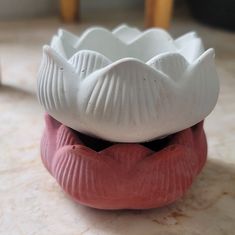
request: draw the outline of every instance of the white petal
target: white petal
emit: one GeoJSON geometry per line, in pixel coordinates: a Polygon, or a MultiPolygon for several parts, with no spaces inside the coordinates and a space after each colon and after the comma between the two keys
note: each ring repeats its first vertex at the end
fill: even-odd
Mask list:
{"type": "MultiPolygon", "coordinates": [[[[204,49],[201,40],[192,34],[186,35],[174,41],[165,31],[158,29],[146,31],[134,37],[128,43],[122,41],[110,32],[102,28],[94,28],[85,32],[81,38],[77,39],[75,35],[70,35],[62,31],[52,39],[52,46],[55,50],[48,47],[44,47],[44,55],[38,77],[38,96],[41,103],[49,114],[59,121],[75,130],[115,142],[141,142],[171,134],[192,126],[205,118],[213,109],[217,101],[219,89],[219,83],[213,59],[214,51],[210,50],[203,53],[204,49]],[[122,59],[128,56],[138,58],[147,63],[146,64],[136,59],[128,58],[122,59]],[[77,54],[73,50],[78,50],[77,54]]],[[[125,25],[115,31],[128,30],[125,25]]]]}
{"type": "Polygon", "coordinates": [[[164,30],[157,28],[151,29],[141,32],[135,28],[132,28],[126,25],[121,25],[111,32],[104,28],[100,27],[94,27],[85,31],[80,38],[64,30],[59,30],[58,35],[54,36],[51,45],[58,53],[66,58],[70,58],[76,51],[83,50],[92,50],[104,55],[106,57],[113,61],[116,61],[123,58],[130,57],[137,58],[145,62],[159,54],[169,52],[178,52],[186,58],[188,62],[191,62],[201,55],[204,50],[203,44],[200,38],[198,38],[196,33],[192,32],[184,35],[178,38],[174,41],[170,35],[164,30]],[[125,37],[130,39],[124,40],[125,37]]]}
{"type": "Polygon", "coordinates": [[[176,46],[180,48],[184,46],[184,44],[191,40],[195,38],[198,38],[198,36],[196,32],[191,32],[187,33],[181,36],[176,39],[175,40],[175,44],[178,45],[176,46]]]}
{"type": "Polygon", "coordinates": [[[94,28],[93,30],[89,30],[84,33],[81,37],[76,46],[76,51],[83,50],[89,50],[97,52],[104,55],[106,57],[113,61],[120,59],[121,59],[126,52],[126,49],[123,43],[110,32],[109,31],[102,28],[94,28]]]}
{"type": "Polygon", "coordinates": [[[69,63],[73,66],[77,76],[80,78],[78,79],[83,79],[85,78],[93,72],[105,67],[109,64],[111,64],[111,61],[99,53],[92,51],[86,50],[82,50],[75,54],[74,55],[69,61],[69,63]]]}
{"type": "Polygon", "coordinates": [[[43,53],[43,57],[38,76],[38,97],[40,102],[44,107],[49,114],[61,115],[65,111],[71,109],[72,102],[76,94],[77,87],[74,71],[71,65],[69,65],[65,59],[58,54],[51,48],[48,46],[44,46],[43,53]]]}
{"type": "Polygon", "coordinates": [[[123,59],[99,71],[94,73],[86,80],[81,85],[81,90],[85,92],[79,93],[80,106],[84,115],[84,119],[90,127],[88,128],[83,127],[82,131],[88,134],[100,137],[101,138],[119,142],[133,142],[144,141],[157,137],[152,135],[151,130],[149,130],[149,120],[156,120],[158,115],[157,106],[160,98],[157,90],[166,82],[168,78],[135,59],[123,59]]]}
{"type": "Polygon", "coordinates": [[[142,33],[141,32],[139,29],[133,27],[129,27],[129,26],[124,24],[119,26],[114,29],[113,29],[112,33],[118,38],[123,41],[127,43],[131,41],[142,33]]]}
{"type": "Polygon", "coordinates": [[[40,102],[45,108],[48,113],[59,121],[61,116],[65,116],[65,123],[73,117],[73,110],[78,116],[77,109],[77,105],[76,101],[79,88],[79,84],[81,81],[83,79],[94,72],[106,66],[111,62],[100,54],[93,52],[85,51],[81,51],[75,54],[68,62],[53,49],[47,46],[45,46],[43,50],[43,57],[41,65],[38,76],[38,97],[40,102]],[[65,112],[68,115],[64,115],[65,112]]]}
{"type": "Polygon", "coordinates": [[[151,59],[151,60],[147,62],[148,65],[162,72],[175,81],[179,81],[182,77],[188,66],[189,65],[185,58],[181,55],[177,53],[163,53],[165,54],[161,54],[151,59]]]}
{"type": "Polygon", "coordinates": [[[79,39],[80,38],[76,35],[74,35],[74,34],[63,29],[59,29],[58,32],[58,36],[63,39],[63,40],[68,42],[69,43],[74,46],[79,39]]]}
{"type": "Polygon", "coordinates": [[[173,43],[173,39],[164,31],[160,29],[153,29],[146,31],[140,35],[132,41],[127,44],[121,41],[110,32],[110,31],[99,28],[95,30],[91,30],[84,34],[80,39],[76,47],[77,50],[92,50],[98,52],[102,54],[111,60],[116,61],[123,58],[130,57],[137,58],[145,62],[156,55],[165,52],[176,52],[177,50],[173,43]]]}
{"type": "Polygon", "coordinates": [[[168,52],[176,52],[177,50],[173,42],[173,40],[167,32],[161,29],[151,29],[146,31],[133,40],[129,46],[129,57],[131,57],[139,59],[144,62],[146,62],[150,59],[154,57],[158,54],[168,52]]]}
{"type": "Polygon", "coordinates": [[[50,44],[53,49],[59,54],[64,57],[67,58],[67,57],[64,47],[63,43],[61,39],[61,38],[56,35],[54,36],[53,37],[50,44]]]}
{"type": "MultiPolygon", "coordinates": [[[[204,118],[211,112],[216,104],[219,92],[219,79],[217,74],[215,65],[214,60],[214,49],[210,49],[205,52],[195,61],[188,68],[185,74],[185,78],[187,83],[189,87],[194,87],[191,89],[190,96],[186,99],[191,99],[191,103],[192,103],[191,107],[195,112],[188,113],[189,120],[193,118],[197,120],[204,118]],[[201,112],[196,112],[198,110],[201,112]]],[[[190,108],[190,105],[187,107],[190,108]]]]}
{"type": "Polygon", "coordinates": [[[77,96],[77,103],[73,110],[76,110],[77,118],[73,117],[69,121],[64,119],[64,115],[55,118],[73,129],[95,136],[112,141],[119,142],[141,142],[146,141],[176,132],[192,126],[205,118],[211,111],[216,103],[218,95],[218,80],[213,63],[212,55],[212,51],[208,50],[196,62],[188,67],[180,80],[176,83],[161,72],[151,68],[139,61],[131,59],[124,59],[108,66],[93,73],[81,82],[77,96]]]}
{"type": "Polygon", "coordinates": [[[184,45],[179,51],[179,53],[184,56],[186,60],[190,63],[192,62],[200,56],[204,51],[204,47],[201,39],[199,38],[194,38],[187,42],[186,41],[184,45]]]}
{"type": "Polygon", "coordinates": [[[57,35],[53,36],[52,40],[50,45],[57,53],[66,58],[69,59],[76,51],[75,47],[76,43],[79,39],[77,36],[65,30],[61,29],[59,29],[57,35]]]}
{"type": "Polygon", "coordinates": [[[76,50],[70,42],[65,40],[61,37],[56,35],[56,36],[53,37],[50,45],[55,51],[63,57],[67,59],[69,59],[76,51],[76,50]]]}

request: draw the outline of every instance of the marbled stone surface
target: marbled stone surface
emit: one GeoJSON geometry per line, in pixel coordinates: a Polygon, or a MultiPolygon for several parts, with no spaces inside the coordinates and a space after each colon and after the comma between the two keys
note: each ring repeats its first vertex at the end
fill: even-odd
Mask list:
{"type": "MultiPolygon", "coordinates": [[[[60,25],[59,21],[51,19],[27,22],[9,23],[0,23],[0,49],[2,77],[2,84],[0,91],[0,235],[44,235],[53,234],[60,235],[64,234],[75,235],[81,234],[92,235],[200,235],[208,235],[235,234],[235,120],[235,34],[221,31],[202,26],[187,18],[176,18],[171,28],[172,35],[177,36],[191,30],[196,30],[204,40],[207,47],[216,47],[216,61],[221,81],[221,90],[218,104],[205,123],[209,144],[209,152],[207,164],[202,172],[184,198],[167,207],[158,209],[142,211],[107,211],[97,210],[78,205],[67,197],[42,165],[39,152],[39,143],[44,125],[42,108],[38,104],[35,92],[36,84],[36,75],[41,57],[41,46],[48,41],[60,25]]],[[[102,18],[95,22],[90,20],[78,25],[68,25],[64,27],[74,32],[79,33],[90,24],[100,24],[110,28],[122,22],[115,20],[107,22],[102,18]]],[[[127,21],[132,25],[142,26],[142,15],[128,14],[128,20],[122,17],[123,21],[127,21]]]]}

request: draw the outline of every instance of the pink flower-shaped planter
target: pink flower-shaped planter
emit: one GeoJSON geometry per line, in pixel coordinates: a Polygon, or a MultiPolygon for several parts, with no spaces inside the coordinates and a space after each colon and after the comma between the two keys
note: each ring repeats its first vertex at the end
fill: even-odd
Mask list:
{"type": "Polygon", "coordinates": [[[41,145],[41,154],[43,163],[48,170],[56,179],[64,191],[74,199],[82,204],[97,208],[108,209],[121,209],[125,208],[138,209],[154,208],[166,205],[180,198],[190,186],[197,175],[201,170],[206,161],[207,149],[207,145],[202,122],[192,127],[170,136],[160,144],[158,140],[152,142],[149,148],[141,144],[112,144],[100,151],[96,151],[88,147],[83,143],[82,138],[86,141],[84,137],[80,138],[74,131],[54,119],[50,115],[45,116],[46,126],[41,145]],[[154,151],[154,144],[158,147],[154,151]]]}

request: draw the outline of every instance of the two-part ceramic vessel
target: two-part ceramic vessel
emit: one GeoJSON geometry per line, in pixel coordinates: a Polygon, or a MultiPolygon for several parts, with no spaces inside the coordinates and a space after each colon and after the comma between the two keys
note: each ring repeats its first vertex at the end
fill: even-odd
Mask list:
{"type": "Polygon", "coordinates": [[[219,83],[214,62],[214,49],[204,50],[203,43],[196,33],[188,33],[174,40],[165,30],[154,28],[143,32],[125,25],[121,25],[112,31],[99,27],[90,28],[79,37],[61,29],[53,38],[50,46],[43,46],[43,57],[38,77],[38,97],[46,112],[45,120],[46,126],[41,145],[41,154],[43,163],[48,170],[56,179],[64,191],[74,199],[82,204],[101,209],[139,209],[154,208],[166,205],[178,199],[185,193],[205,164],[207,153],[207,146],[205,134],[203,128],[203,120],[213,109],[217,101],[219,89],[219,83]]]}

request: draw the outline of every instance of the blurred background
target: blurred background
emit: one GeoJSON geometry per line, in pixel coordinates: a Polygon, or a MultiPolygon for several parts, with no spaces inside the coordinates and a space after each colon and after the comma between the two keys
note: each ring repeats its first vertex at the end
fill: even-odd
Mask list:
{"type": "MultiPolygon", "coordinates": [[[[194,30],[198,32],[207,47],[215,47],[218,57],[222,54],[228,57],[233,51],[234,46],[235,13],[235,1],[231,0],[163,0],[118,0],[114,1],[104,0],[42,0],[38,1],[28,0],[0,0],[0,43],[2,66],[2,77],[13,82],[17,79],[11,81],[11,77],[14,77],[14,71],[19,68],[21,63],[30,63],[32,68],[37,69],[40,57],[41,46],[48,43],[59,27],[65,28],[75,33],[79,34],[86,28],[91,25],[99,25],[111,28],[123,23],[125,23],[142,28],[150,27],[154,26],[167,28],[174,37],[179,36],[184,33],[194,30]],[[16,66],[9,68],[9,60],[12,65],[16,59],[16,66]],[[153,6],[153,2],[162,2],[157,5],[153,6]],[[24,56],[20,61],[18,60],[23,52],[24,56]],[[28,60],[31,55],[36,60],[28,60]]],[[[21,76],[25,77],[33,69],[24,71],[23,75],[19,75],[17,81],[21,76]]],[[[33,82],[33,79],[28,79],[27,83],[33,82]]],[[[32,77],[36,77],[33,73],[32,77]]]]}
{"type": "Polygon", "coordinates": [[[206,47],[215,47],[217,61],[226,62],[226,67],[232,67],[234,53],[235,5],[235,0],[125,0],[118,0],[114,1],[104,0],[42,0],[38,1],[28,0],[0,0],[0,49],[2,69],[2,80],[8,83],[14,83],[23,80],[25,84],[25,88],[35,89],[35,82],[36,72],[40,62],[42,45],[50,42],[51,38],[57,31],[57,29],[61,27],[71,31],[76,34],[80,34],[88,27],[92,25],[98,25],[106,27],[110,29],[122,23],[126,23],[132,26],[136,26],[142,29],[155,26],[165,28],[169,30],[173,37],[177,37],[189,31],[196,31],[202,38],[206,47]],[[158,1],[158,5],[154,4],[158,1]]]}
{"type": "MultiPolygon", "coordinates": [[[[184,5],[189,8],[192,15],[199,20],[216,26],[220,26],[229,29],[234,30],[235,28],[234,24],[235,20],[234,12],[235,6],[235,1],[231,0],[205,0],[174,0],[174,8],[178,8],[184,5]]],[[[26,0],[21,0],[20,3],[16,0],[1,0],[0,15],[0,20],[12,20],[29,19],[41,17],[57,16],[60,15],[61,9],[61,2],[73,2],[74,0],[42,0],[38,1],[26,0]]],[[[83,13],[83,17],[86,18],[87,14],[91,13],[98,14],[104,12],[111,11],[114,16],[118,9],[119,11],[129,10],[134,11],[138,9],[140,10],[144,8],[144,0],[117,0],[113,1],[105,0],[101,0],[97,1],[93,0],[76,0],[80,2],[79,7],[79,11],[83,13]]]]}

